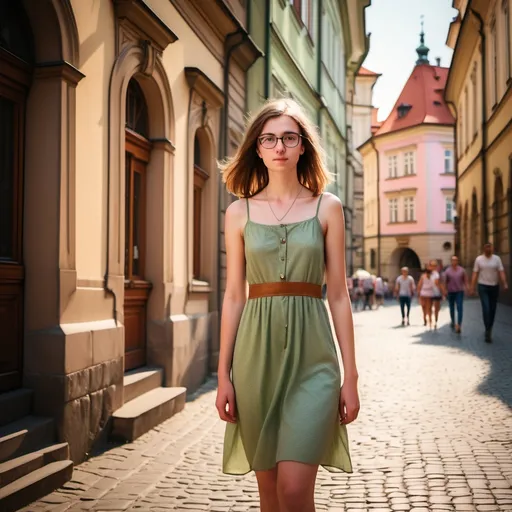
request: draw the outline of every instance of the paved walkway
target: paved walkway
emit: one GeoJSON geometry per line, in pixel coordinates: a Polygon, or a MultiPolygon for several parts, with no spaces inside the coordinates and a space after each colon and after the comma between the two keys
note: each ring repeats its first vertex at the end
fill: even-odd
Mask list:
{"type": "MultiPolygon", "coordinates": [[[[374,311],[355,314],[362,409],[358,421],[349,427],[355,472],[349,475],[331,474],[321,469],[317,483],[317,510],[343,512],[367,510],[373,512],[396,511],[512,511],[512,309],[500,307],[493,344],[484,344],[479,305],[476,301],[466,302],[466,317],[461,337],[450,332],[447,308],[442,309],[440,328],[430,333],[423,327],[419,308],[414,306],[411,327],[399,327],[399,308],[394,304],[374,311]]],[[[257,488],[254,474],[236,478],[220,473],[223,428],[214,408],[215,382],[211,379],[197,394],[191,397],[184,411],[131,444],[116,446],[75,468],[73,482],[23,510],[28,511],[130,510],[134,512],[167,510],[237,512],[258,510],[257,488]]]]}

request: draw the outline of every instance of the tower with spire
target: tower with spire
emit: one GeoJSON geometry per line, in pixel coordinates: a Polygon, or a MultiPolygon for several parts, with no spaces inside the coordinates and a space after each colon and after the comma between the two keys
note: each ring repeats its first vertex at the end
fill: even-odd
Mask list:
{"type": "Polygon", "coordinates": [[[421,23],[420,44],[416,50],[418,57],[416,64],[417,65],[429,64],[428,55],[430,50],[425,44],[424,21],[424,16],[422,15],[421,19],[421,23]]]}

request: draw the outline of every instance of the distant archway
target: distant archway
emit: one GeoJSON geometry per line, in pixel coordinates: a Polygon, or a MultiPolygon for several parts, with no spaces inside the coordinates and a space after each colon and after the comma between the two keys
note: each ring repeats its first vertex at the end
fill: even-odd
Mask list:
{"type": "Polygon", "coordinates": [[[399,248],[395,249],[391,255],[390,267],[394,275],[398,276],[402,267],[406,266],[409,268],[409,272],[416,280],[421,272],[421,263],[417,253],[413,250],[407,247],[408,248],[399,248]]]}

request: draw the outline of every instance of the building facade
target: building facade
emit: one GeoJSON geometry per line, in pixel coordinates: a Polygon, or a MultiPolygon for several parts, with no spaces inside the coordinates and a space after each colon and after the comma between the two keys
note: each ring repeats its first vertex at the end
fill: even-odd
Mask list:
{"type": "MultiPolygon", "coordinates": [[[[512,273],[512,73],[512,4],[511,0],[489,1],[460,0],[453,3],[459,13],[450,25],[447,43],[454,51],[445,96],[457,118],[456,140],[457,162],[457,248],[464,266],[470,268],[485,241],[491,241],[504,263],[509,277],[512,273]]],[[[511,292],[504,299],[512,302],[511,292]]]]}
{"type": "MultiPolygon", "coordinates": [[[[262,54],[247,33],[244,3],[237,0],[108,0],[60,0],[11,2],[0,0],[0,126],[2,143],[0,147],[0,402],[5,404],[22,389],[30,393],[29,414],[54,419],[55,441],[69,442],[70,458],[79,463],[108,429],[116,412],[135,396],[126,389],[128,370],[158,368],[158,386],[177,390],[197,388],[217,361],[221,268],[219,247],[223,208],[226,199],[215,162],[235,149],[244,129],[246,72],[262,54]]],[[[172,412],[170,391],[157,406],[172,412]]]]}
{"type": "Polygon", "coordinates": [[[446,265],[454,249],[454,206],[455,184],[454,161],[454,119],[443,98],[448,69],[438,65],[430,65],[422,31],[417,62],[392,111],[370,139],[358,148],[363,156],[365,184],[364,205],[365,227],[365,268],[374,273],[393,280],[398,274],[402,266],[408,266],[415,277],[427,261],[435,258],[446,265]]]}
{"type": "Polygon", "coordinates": [[[373,88],[380,75],[361,66],[354,80],[354,88],[351,92],[348,112],[348,117],[351,124],[349,128],[349,161],[351,172],[354,176],[353,199],[353,206],[354,212],[352,230],[352,273],[354,269],[363,268],[364,264],[364,183],[363,160],[362,156],[356,148],[360,146],[372,136],[372,128],[374,113],[374,108],[372,104],[372,94],[373,88]]]}
{"type": "Polygon", "coordinates": [[[256,43],[264,49],[265,56],[248,71],[248,110],[252,111],[268,98],[292,97],[301,104],[312,121],[318,126],[325,150],[327,162],[333,181],[328,190],[340,197],[344,206],[346,225],[347,269],[352,269],[352,226],[354,221],[353,190],[354,177],[349,163],[347,125],[348,102],[347,83],[351,88],[356,73],[368,49],[369,42],[365,32],[364,9],[370,4],[370,0],[267,0],[263,2],[252,2],[250,12],[250,33],[256,43]]]}

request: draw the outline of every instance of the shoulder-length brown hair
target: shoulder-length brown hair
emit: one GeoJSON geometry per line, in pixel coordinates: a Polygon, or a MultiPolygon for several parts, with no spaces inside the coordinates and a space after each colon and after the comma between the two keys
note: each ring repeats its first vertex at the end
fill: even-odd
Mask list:
{"type": "Polygon", "coordinates": [[[297,166],[297,176],[300,183],[311,191],[315,196],[323,192],[327,184],[331,181],[324,162],[324,152],[320,144],[318,133],[316,128],[308,119],[301,107],[294,101],[290,99],[274,99],[267,102],[253,115],[249,122],[242,142],[233,158],[226,161],[220,165],[226,187],[229,192],[239,197],[247,198],[255,195],[265,188],[269,181],[268,171],[263,161],[257,154],[258,139],[266,122],[270,119],[286,115],[297,121],[305,151],[300,157],[297,166]]]}

